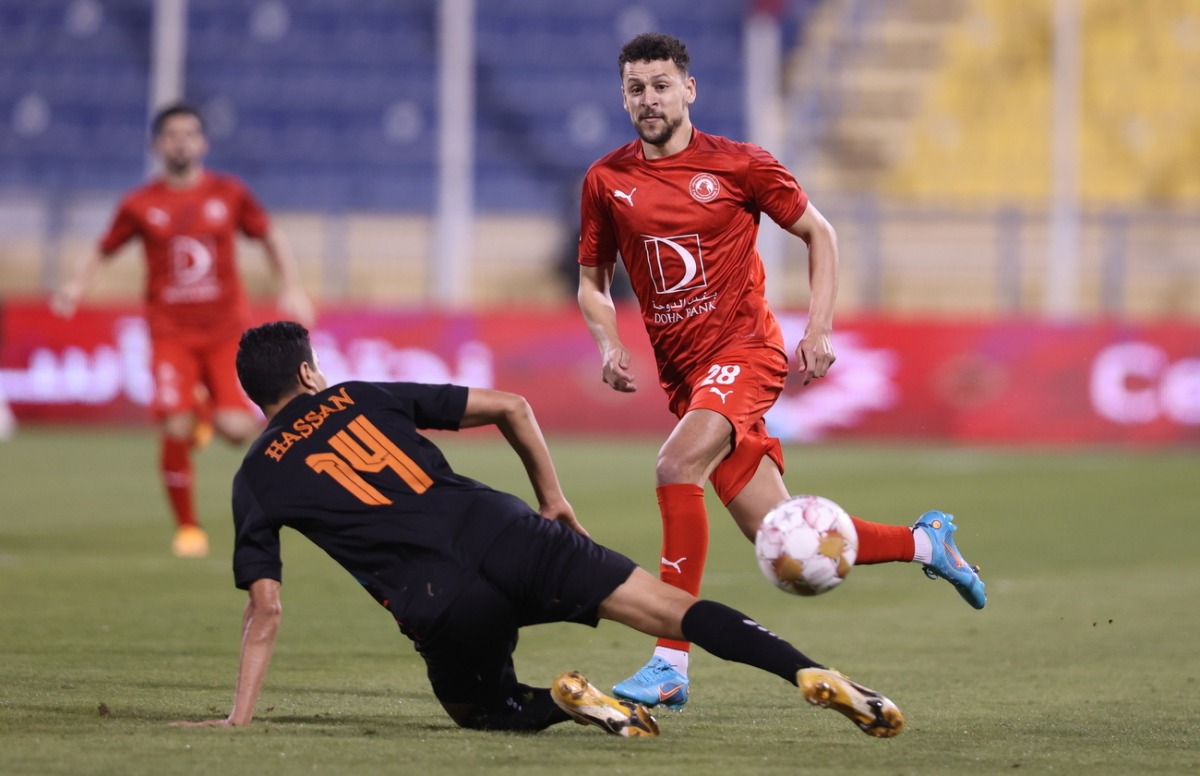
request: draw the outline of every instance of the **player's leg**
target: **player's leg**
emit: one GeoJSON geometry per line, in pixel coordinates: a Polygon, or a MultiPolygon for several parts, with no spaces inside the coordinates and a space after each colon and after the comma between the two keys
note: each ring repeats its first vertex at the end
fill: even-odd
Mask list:
{"type": "Polygon", "coordinates": [[[777,440],[766,435],[765,426],[745,436],[734,453],[717,467],[712,477],[714,488],[739,528],[750,542],[754,542],[761,523],[767,512],[790,496],[782,477],[782,450],[777,440]]]}
{"type": "Polygon", "coordinates": [[[155,381],[154,411],[160,422],[160,446],[159,469],[176,527],[171,551],[179,557],[205,557],[208,551],[207,537],[197,521],[194,499],[194,471],[192,461],[192,430],[194,423],[194,398],[200,370],[199,362],[189,350],[178,342],[157,340],[153,343],[152,370],[155,381]]]}
{"type": "Polygon", "coordinates": [[[704,497],[704,482],[733,447],[733,428],[727,419],[714,411],[702,408],[686,412],[660,450],[656,466],[656,493],[663,525],[663,538],[660,556],[660,578],[669,584],[697,595],[699,590],[707,554],[709,526],[704,497]]]}
{"type": "MultiPolygon", "coordinates": [[[[500,592],[520,626],[553,622],[571,622],[595,626],[599,619],[597,613],[600,602],[626,581],[636,566],[631,560],[594,542],[557,521],[543,519],[514,497],[510,504],[491,504],[479,517],[492,523],[507,517],[513,520],[507,529],[497,536],[480,564],[480,573],[494,589],[500,592]]],[[[578,723],[597,726],[611,734],[626,736],[652,736],[658,733],[657,724],[644,705],[608,697],[576,671],[559,674],[550,687],[552,701],[578,723]]]]}
{"type": "MultiPolygon", "coordinates": [[[[777,465],[771,458],[764,455],[759,461],[752,477],[726,505],[735,522],[750,541],[754,541],[763,519],[772,508],[790,496],[777,465]]],[[[891,525],[870,522],[851,515],[859,536],[858,558],[856,566],[889,562],[905,562],[914,560],[914,527],[891,525]]],[[[713,481],[726,472],[719,470],[713,481]]]]}
{"type": "Polygon", "coordinates": [[[213,415],[214,409],[210,395],[206,387],[202,384],[197,386],[194,397],[195,417],[191,434],[191,440],[192,448],[197,451],[203,450],[210,444],[215,433],[213,415]]]}
{"type": "MultiPolygon", "coordinates": [[[[871,522],[851,515],[859,539],[856,566],[892,562],[917,562],[922,564],[927,576],[946,578],[967,602],[979,610],[986,602],[984,585],[975,568],[964,562],[954,543],[952,516],[933,510],[922,516],[913,526],[893,525],[871,522]]],[[[777,440],[766,436],[764,427],[747,433],[733,454],[718,466],[711,477],[715,488],[745,536],[753,542],[763,519],[769,510],[789,496],[781,475],[783,463],[782,453],[777,440]],[[747,471],[754,471],[747,480],[747,471]]]]}
{"type": "MultiPolygon", "coordinates": [[[[732,447],[733,429],[728,420],[716,412],[702,408],[686,412],[660,451],[656,468],[656,492],[663,529],[659,573],[665,583],[698,595],[708,550],[709,528],[703,484],[711,472],[732,447]]],[[[687,702],[689,644],[683,640],[660,638],[649,662],[633,675],[614,686],[613,692],[620,697],[647,705],[662,703],[677,709],[687,702]]]]}
{"type": "Polygon", "coordinates": [[[428,636],[418,641],[417,648],[426,663],[428,677],[436,697],[453,720],[462,727],[488,730],[537,731],[571,718],[552,699],[549,688],[537,688],[518,683],[512,657],[517,641],[517,618],[511,603],[486,580],[478,580],[455,599],[452,609],[441,618],[428,636]]]}
{"type": "Polygon", "coordinates": [[[205,350],[203,357],[203,379],[208,391],[213,409],[212,419],[216,432],[232,444],[240,444],[251,440],[261,432],[263,424],[260,416],[242,390],[236,374],[236,358],[238,343],[236,339],[217,344],[205,350]]]}
{"type": "MultiPolygon", "coordinates": [[[[658,580],[625,557],[553,521],[547,521],[526,510],[525,516],[497,538],[481,564],[482,575],[513,606],[519,625],[559,621],[595,625],[600,617],[621,622],[648,634],[682,640],[692,640],[722,658],[744,662],[772,672],[801,687],[810,702],[839,710],[873,735],[895,735],[903,721],[890,701],[820,666],[742,614],[714,602],[699,602],[694,595],[658,580]]],[[[551,691],[558,704],[576,719],[620,735],[654,735],[658,726],[640,704],[608,698],[574,671],[557,677],[551,691]]]]}
{"type": "MultiPolygon", "coordinates": [[[[697,595],[699,591],[708,545],[708,521],[704,504],[703,483],[732,458],[742,457],[740,449],[746,430],[770,408],[782,389],[787,373],[787,359],[776,350],[761,347],[728,351],[690,377],[671,397],[672,410],[683,417],[659,454],[657,470],[658,494],[663,527],[660,579],[697,595]]],[[[673,690],[671,706],[681,706],[687,699],[688,643],[669,639],[659,639],[650,662],[630,678],[613,687],[616,694],[647,704],[665,695],[664,689],[673,690]]]]}
{"type": "MultiPolygon", "coordinates": [[[[777,440],[765,436],[765,432],[747,434],[734,455],[722,462],[713,475],[714,487],[723,500],[731,494],[725,504],[735,522],[749,541],[754,542],[762,521],[771,509],[790,496],[781,474],[782,454],[777,440]]],[[[889,525],[870,522],[851,516],[858,533],[859,543],[857,565],[914,561],[914,527],[889,525]]]]}
{"type": "Polygon", "coordinates": [[[798,687],[810,703],[835,709],[849,718],[870,735],[885,737],[896,735],[903,728],[903,716],[892,702],[880,694],[848,680],[842,675],[821,665],[743,613],[714,601],[700,600],[688,593],[665,584],[641,569],[636,569],[627,581],[613,591],[599,606],[599,615],[649,634],[688,640],[721,659],[747,664],[773,674],[798,687]]]}
{"type": "MultiPolygon", "coordinates": [[[[716,467],[711,478],[716,492],[745,536],[753,543],[766,513],[790,495],[781,475],[784,467],[782,449],[778,440],[769,436],[762,420],[757,420],[744,434],[736,450],[716,467]]],[[[873,523],[851,516],[859,535],[858,564],[913,560],[913,538],[914,528],[873,523]]]]}

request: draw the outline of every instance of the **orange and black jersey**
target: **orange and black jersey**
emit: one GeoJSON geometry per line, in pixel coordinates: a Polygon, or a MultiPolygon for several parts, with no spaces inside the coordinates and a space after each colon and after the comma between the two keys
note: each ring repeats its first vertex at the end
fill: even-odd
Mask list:
{"type": "Polygon", "coordinates": [[[457,430],[466,407],[467,387],[402,383],[346,382],[314,395],[300,395],[283,408],[250,448],[234,480],[233,507],[235,528],[234,571],[236,584],[243,589],[262,577],[281,580],[279,532],[284,525],[295,529],[326,551],[402,622],[427,623],[445,610],[476,572],[481,559],[498,535],[531,510],[522,500],[455,473],[435,445],[417,432],[420,428],[457,430]]]}

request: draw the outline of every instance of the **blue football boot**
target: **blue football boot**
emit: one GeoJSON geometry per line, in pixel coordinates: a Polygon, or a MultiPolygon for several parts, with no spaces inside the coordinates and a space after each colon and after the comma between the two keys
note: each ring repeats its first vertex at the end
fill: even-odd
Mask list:
{"type": "Polygon", "coordinates": [[[920,528],[928,534],[932,545],[932,558],[929,564],[923,566],[924,573],[931,579],[942,578],[950,582],[965,601],[978,610],[984,608],[987,601],[984,584],[977,573],[979,569],[966,563],[957,549],[953,537],[957,527],[953,522],[953,516],[936,510],[932,510],[922,515],[915,523],[914,528],[920,528]]]}
{"type": "Polygon", "coordinates": [[[613,694],[619,697],[649,707],[662,704],[671,709],[681,709],[688,700],[689,679],[677,671],[667,660],[655,655],[647,664],[632,676],[613,687],[613,694]]]}

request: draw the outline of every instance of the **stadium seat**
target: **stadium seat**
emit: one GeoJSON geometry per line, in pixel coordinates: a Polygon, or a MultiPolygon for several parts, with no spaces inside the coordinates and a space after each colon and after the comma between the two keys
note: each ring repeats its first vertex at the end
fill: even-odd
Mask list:
{"type": "MultiPolygon", "coordinates": [[[[1048,6],[995,0],[979,0],[948,41],[947,53],[926,105],[914,124],[908,150],[886,182],[886,189],[900,194],[965,198],[984,203],[1018,200],[1042,200],[1050,194],[1052,22],[1048,6]]],[[[1200,47],[1196,43],[1200,21],[1200,2],[1128,3],[1117,0],[1100,0],[1082,5],[1083,53],[1080,117],[1081,191],[1085,199],[1105,203],[1185,199],[1200,195],[1200,147],[1192,140],[1200,131],[1200,103],[1187,97],[1194,89],[1195,74],[1200,68],[1200,47]]]]}
{"type": "MultiPolygon", "coordinates": [[[[225,0],[189,0],[187,22],[186,97],[203,108],[218,106],[211,163],[243,175],[270,205],[432,209],[437,137],[437,0],[359,0],[350,13],[339,0],[294,0],[276,5],[225,0]]],[[[680,35],[691,45],[705,98],[697,108],[698,124],[708,132],[741,136],[741,4],[715,0],[664,0],[646,8],[617,9],[587,0],[514,0],[503,3],[477,3],[477,205],[483,209],[560,211],[562,183],[576,180],[596,157],[633,138],[618,97],[615,63],[617,49],[639,20],[680,35]],[[547,100],[529,99],[533,67],[547,100]]],[[[37,180],[43,173],[57,180],[129,181],[138,179],[144,166],[151,17],[150,4],[126,0],[99,3],[99,14],[65,22],[74,5],[66,0],[41,3],[0,0],[0,110],[10,110],[31,93],[42,99],[50,120],[42,135],[19,136],[0,126],[0,180],[37,180]]]]}

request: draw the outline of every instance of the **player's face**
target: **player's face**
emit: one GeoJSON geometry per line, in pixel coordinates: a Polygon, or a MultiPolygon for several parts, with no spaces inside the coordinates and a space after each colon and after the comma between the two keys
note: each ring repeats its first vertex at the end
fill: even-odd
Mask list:
{"type": "Polygon", "coordinates": [[[672,60],[627,62],[623,68],[622,88],[624,107],[642,140],[650,145],[665,146],[688,118],[688,107],[695,99],[695,79],[689,76],[685,77],[672,60]]]}
{"type": "Polygon", "coordinates": [[[181,114],[172,116],[165,121],[154,141],[154,148],[169,173],[176,174],[187,172],[200,164],[208,148],[200,120],[193,115],[181,114]]]}

